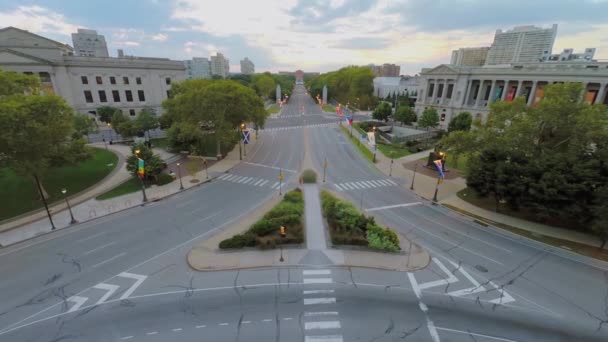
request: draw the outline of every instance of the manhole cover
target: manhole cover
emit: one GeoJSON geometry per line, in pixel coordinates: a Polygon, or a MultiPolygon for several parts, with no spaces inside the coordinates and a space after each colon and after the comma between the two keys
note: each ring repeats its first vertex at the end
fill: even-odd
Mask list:
{"type": "Polygon", "coordinates": [[[476,265],[475,268],[481,272],[486,273],[488,272],[488,269],[483,266],[479,265],[476,265]]]}

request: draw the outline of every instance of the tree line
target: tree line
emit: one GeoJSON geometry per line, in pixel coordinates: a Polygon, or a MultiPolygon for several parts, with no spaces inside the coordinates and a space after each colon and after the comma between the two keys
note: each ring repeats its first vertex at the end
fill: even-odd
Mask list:
{"type": "Polygon", "coordinates": [[[328,89],[328,97],[344,104],[349,103],[358,108],[365,109],[373,107],[377,103],[377,99],[373,94],[373,80],[375,76],[371,68],[359,66],[349,66],[338,70],[326,73],[313,77],[306,82],[306,84],[312,97],[322,96],[322,88],[326,85],[328,89]]]}

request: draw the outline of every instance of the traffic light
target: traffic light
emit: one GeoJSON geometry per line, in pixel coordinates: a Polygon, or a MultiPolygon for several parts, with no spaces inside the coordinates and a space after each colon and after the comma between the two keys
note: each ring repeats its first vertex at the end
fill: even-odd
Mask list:
{"type": "Polygon", "coordinates": [[[280,236],[284,238],[285,236],[286,238],[286,228],[283,226],[281,226],[280,229],[280,236]]]}

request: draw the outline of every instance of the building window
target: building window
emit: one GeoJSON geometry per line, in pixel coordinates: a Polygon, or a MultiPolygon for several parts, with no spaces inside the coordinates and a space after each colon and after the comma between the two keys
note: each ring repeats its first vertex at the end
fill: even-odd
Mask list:
{"type": "Polygon", "coordinates": [[[110,83],[113,85],[117,84],[116,83],[116,78],[113,76],[111,76],[110,79],[110,83]]]}
{"type": "Polygon", "coordinates": [[[445,121],[446,117],[446,115],[447,114],[443,113],[441,115],[441,120],[442,122],[445,121]]]}
{"type": "Polygon", "coordinates": [[[144,102],[145,101],[145,97],[144,92],[143,90],[138,90],[138,97],[140,102],[144,102]]]}
{"type": "Polygon", "coordinates": [[[454,86],[455,85],[451,84],[449,85],[448,86],[447,91],[446,98],[450,98],[451,100],[453,93],[454,86]]]}
{"type": "Polygon", "coordinates": [[[136,77],[136,84],[140,85],[142,84],[141,77],[136,77]]]}
{"type": "Polygon", "coordinates": [[[98,91],[100,102],[104,103],[108,101],[107,100],[106,94],[104,90],[99,90],[101,91],[98,91]]]}
{"type": "Polygon", "coordinates": [[[171,83],[171,78],[167,77],[165,80],[166,85],[170,85],[171,83]]]}
{"type": "Polygon", "coordinates": [[[166,91],[167,97],[167,98],[171,98],[170,91],[168,90],[166,91]]]}
{"type": "Polygon", "coordinates": [[[130,90],[126,90],[125,93],[126,98],[127,102],[133,102],[133,100],[132,91],[130,90]]]}
{"type": "Polygon", "coordinates": [[[96,76],[96,84],[100,85],[103,84],[102,77],[100,76],[96,76]]]}
{"type": "Polygon", "coordinates": [[[51,77],[49,73],[47,72],[40,72],[39,75],[40,79],[42,83],[51,83],[51,77]]]}
{"type": "Polygon", "coordinates": [[[87,90],[85,90],[84,93],[85,99],[87,103],[93,103],[93,99],[91,91],[87,90]]]}
{"type": "Polygon", "coordinates": [[[125,85],[129,85],[129,78],[127,77],[123,77],[123,82],[125,85]]]}
{"type": "Polygon", "coordinates": [[[130,116],[135,116],[136,114],[135,110],[134,109],[130,109],[129,112],[130,116]]]}
{"type": "Polygon", "coordinates": [[[114,90],[112,91],[113,101],[116,102],[120,102],[120,97],[119,92],[118,90],[114,90]]]}
{"type": "Polygon", "coordinates": [[[81,76],[81,80],[82,84],[86,84],[84,85],[88,84],[88,80],[87,76],[81,76]]]}

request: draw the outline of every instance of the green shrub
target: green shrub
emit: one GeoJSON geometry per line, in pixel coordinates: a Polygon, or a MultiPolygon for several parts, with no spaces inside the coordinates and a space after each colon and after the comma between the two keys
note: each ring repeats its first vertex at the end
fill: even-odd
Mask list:
{"type": "Polygon", "coordinates": [[[350,245],[367,246],[368,242],[365,236],[361,235],[357,235],[349,234],[350,235],[342,234],[333,234],[331,238],[333,244],[336,245],[350,245]]]}
{"type": "Polygon", "coordinates": [[[257,236],[262,236],[267,235],[279,228],[274,225],[267,219],[265,218],[260,219],[260,220],[253,224],[249,230],[249,232],[257,236]]]}
{"type": "Polygon", "coordinates": [[[303,183],[316,183],[316,173],[312,170],[310,169],[306,169],[308,170],[304,170],[301,176],[303,183]]]}
{"type": "Polygon", "coordinates": [[[286,226],[295,225],[301,223],[301,216],[299,215],[284,215],[286,216],[274,217],[266,220],[273,226],[277,228],[276,229],[278,232],[280,226],[286,226]]]}
{"type": "Polygon", "coordinates": [[[172,176],[166,173],[162,173],[160,174],[159,175],[156,184],[160,186],[163,185],[170,183],[174,180],[172,176]]]}
{"type": "Polygon", "coordinates": [[[302,215],[304,210],[303,203],[297,203],[282,201],[276,206],[263,216],[267,219],[269,218],[285,216],[290,215],[302,215]]]}
{"type": "Polygon", "coordinates": [[[335,217],[334,212],[335,214],[335,207],[337,200],[334,196],[333,196],[327,191],[323,190],[322,192],[321,190],[321,200],[323,215],[329,220],[327,221],[334,219],[335,217]]]}
{"type": "Polygon", "coordinates": [[[303,203],[303,196],[302,191],[298,188],[291,191],[287,192],[284,196],[283,200],[288,202],[295,203],[303,203]]]}
{"type": "Polygon", "coordinates": [[[255,246],[256,241],[254,235],[249,233],[243,234],[238,234],[228,239],[226,239],[220,242],[219,247],[221,249],[231,249],[236,248],[251,247],[255,246]]]}
{"type": "Polygon", "coordinates": [[[387,228],[383,228],[377,225],[369,224],[367,228],[367,235],[368,247],[375,249],[390,252],[398,252],[400,249],[397,235],[391,230],[387,228]]]}
{"type": "Polygon", "coordinates": [[[334,213],[336,221],[339,227],[338,228],[350,231],[355,230],[357,225],[357,221],[359,216],[359,212],[350,202],[342,201],[337,201],[335,205],[334,213]]]}

